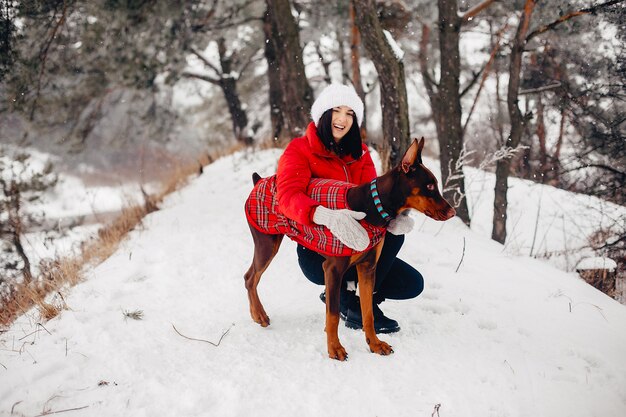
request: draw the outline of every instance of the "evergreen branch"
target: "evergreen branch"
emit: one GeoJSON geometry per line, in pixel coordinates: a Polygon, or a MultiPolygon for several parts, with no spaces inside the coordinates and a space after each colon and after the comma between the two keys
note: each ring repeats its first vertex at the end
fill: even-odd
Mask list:
{"type": "Polygon", "coordinates": [[[575,17],[589,14],[593,14],[599,10],[617,4],[624,2],[626,0],[611,0],[604,3],[599,4],[563,15],[554,21],[535,30],[529,34],[526,38],[526,42],[539,35],[553,29],[557,26],[575,17]]]}
{"type": "Polygon", "coordinates": [[[52,43],[56,38],[57,33],[60,28],[64,23],[66,19],[67,7],[66,1],[63,1],[63,7],[62,14],[60,18],[54,28],[45,45],[40,53],[41,66],[38,78],[37,84],[37,88],[34,100],[31,109],[29,120],[33,121],[37,103],[41,93],[42,80],[46,65],[48,56],[49,49],[52,43]]]}

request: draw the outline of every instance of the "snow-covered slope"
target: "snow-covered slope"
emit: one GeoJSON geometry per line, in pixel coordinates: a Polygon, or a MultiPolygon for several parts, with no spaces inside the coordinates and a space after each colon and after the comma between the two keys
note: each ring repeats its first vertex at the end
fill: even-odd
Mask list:
{"type": "Polygon", "coordinates": [[[393,345],[395,353],[385,358],[369,352],[362,333],[340,326],[340,337],[351,358],[344,364],[327,358],[324,329],[324,306],[317,297],[322,288],[308,282],[299,271],[293,242],[286,240],[260,283],[260,295],[273,324],[263,329],[250,319],[243,275],[252,258],[252,243],[243,212],[243,203],[251,187],[251,173],[272,174],[279,151],[265,151],[254,154],[238,154],[218,161],[206,168],[204,175],[166,201],[161,211],[151,214],[114,256],[89,272],[87,281],[73,288],[65,299],[70,309],[39,327],[33,314],[22,317],[0,337],[0,415],[30,416],[62,411],[68,416],[432,416],[438,403],[440,417],[490,416],[623,417],[626,413],[626,308],[583,282],[575,274],[563,272],[540,260],[509,255],[502,247],[454,220],[440,224],[416,214],[416,229],[408,235],[400,257],[417,267],[426,278],[425,292],[415,300],[383,303],[383,311],[400,322],[402,332],[381,337],[393,345]],[[181,337],[172,326],[185,336],[216,342],[228,330],[218,347],[181,337]],[[124,311],[143,310],[143,320],[125,319],[124,311]]]}

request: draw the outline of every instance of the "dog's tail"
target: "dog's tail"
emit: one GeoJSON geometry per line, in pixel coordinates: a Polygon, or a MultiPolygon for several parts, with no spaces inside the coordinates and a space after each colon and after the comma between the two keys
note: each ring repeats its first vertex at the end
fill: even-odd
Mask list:
{"type": "Polygon", "coordinates": [[[254,172],[252,175],[252,180],[254,185],[256,185],[262,178],[258,173],[254,172]]]}

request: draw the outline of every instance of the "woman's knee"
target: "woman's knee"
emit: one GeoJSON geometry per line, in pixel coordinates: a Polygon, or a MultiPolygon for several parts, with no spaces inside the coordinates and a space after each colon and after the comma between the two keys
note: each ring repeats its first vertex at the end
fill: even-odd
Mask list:
{"type": "Polygon", "coordinates": [[[408,289],[409,298],[414,298],[418,296],[423,292],[424,288],[424,279],[422,274],[418,270],[413,269],[412,279],[410,280],[411,284],[408,289]]]}
{"type": "Polygon", "coordinates": [[[423,292],[424,286],[424,279],[421,273],[410,265],[400,259],[396,259],[392,268],[381,287],[381,291],[386,298],[397,299],[401,300],[414,298],[418,296],[423,292]]]}

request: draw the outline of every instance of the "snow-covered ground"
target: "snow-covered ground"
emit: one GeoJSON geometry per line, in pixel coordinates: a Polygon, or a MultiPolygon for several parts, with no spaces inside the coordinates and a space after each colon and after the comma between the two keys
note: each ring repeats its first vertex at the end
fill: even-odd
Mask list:
{"type": "Polygon", "coordinates": [[[118,215],[124,207],[140,204],[143,200],[139,184],[131,183],[116,186],[108,185],[92,185],[86,184],[79,178],[73,175],[63,174],[54,188],[47,191],[44,195],[42,201],[27,208],[35,213],[39,212],[43,213],[44,225],[39,229],[24,235],[24,247],[30,259],[36,265],[40,259],[66,256],[77,252],[81,243],[96,235],[98,230],[118,215]]]}
{"type": "MultiPolygon", "coordinates": [[[[591,196],[573,193],[550,186],[509,177],[507,232],[508,233],[504,251],[516,255],[525,255],[548,259],[554,265],[566,271],[573,271],[583,258],[596,256],[590,248],[589,238],[595,233],[603,229],[612,240],[626,233],[626,208],[591,196]]],[[[468,189],[468,203],[472,217],[472,229],[486,237],[490,237],[492,228],[495,174],[466,167],[466,185],[468,189]]]]}
{"type": "MultiPolygon", "coordinates": [[[[98,229],[115,217],[123,208],[143,201],[140,184],[132,182],[114,184],[94,183],[87,183],[77,176],[66,172],[54,173],[57,178],[56,183],[38,196],[35,200],[30,199],[32,193],[27,193],[22,196],[22,209],[24,214],[28,214],[42,223],[29,229],[22,237],[22,243],[33,267],[36,268],[40,260],[70,255],[78,251],[80,244],[96,234],[98,229]]],[[[58,157],[30,148],[24,149],[3,144],[1,155],[4,169],[0,173],[7,182],[14,178],[24,179],[32,177],[36,173],[44,172],[48,162],[54,167],[60,162],[58,157]],[[18,155],[25,153],[29,156],[25,165],[20,163],[18,155]]],[[[154,192],[156,185],[152,183],[143,186],[148,192],[154,192]]],[[[97,176],[90,171],[90,176],[97,176]]]]}
{"type": "MultiPolygon", "coordinates": [[[[243,275],[252,257],[252,244],[242,207],[251,186],[251,173],[273,174],[280,151],[271,150],[226,157],[207,167],[203,175],[165,201],[162,210],[151,214],[111,258],[87,273],[87,281],[67,291],[65,298],[69,310],[39,327],[35,313],[24,316],[0,336],[0,416],[31,416],[57,412],[70,416],[388,416],[516,416],[623,417],[626,413],[626,308],[585,283],[574,274],[561,271],[544,261],[515,254],[484,236],[481,209],[474,200],[474,232],[455,219],[440,224],[415,213],[417,227],[408,235],[400,256],[422,272],[426,280],[424,294],[413,300],[383,303],[383,311],[400,322],[401,332],[381,337],[394,346],[395,354],[384,358],[369,352],[362,332],[340,327],[339,335],[351,358],[345,364],[327,358],[324,328],[324,306],[317,297],[322,289],[307,281],[298,269],[294,243],[287,239],[260,283],[260,295],[273,324],[263,329],[250,319],[243,275]],[[219,346],[183,338],[173,328],[186,336],[216,342],[224,335],[219,346]],[[143,320],[126,319],[124,312],[143,311],[143,320]]],[[[521,201],[512,205],[512,220],[521,211],[530,210],[521,201]]],[[[547,188],[543,190],[542,207],[550,206],[547,188]]],[[[516,184],[522,196],[539,198],[516,184]]]]}

